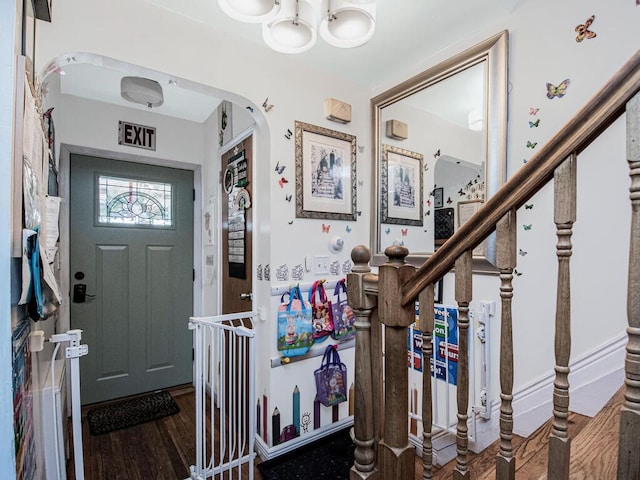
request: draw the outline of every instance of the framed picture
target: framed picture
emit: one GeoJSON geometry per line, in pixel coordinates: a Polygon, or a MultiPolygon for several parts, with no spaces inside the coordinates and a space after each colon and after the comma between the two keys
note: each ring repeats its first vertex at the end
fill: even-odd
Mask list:
{"type": "MultiPolygon", "coordinates": [[[[459,228],[462,225],[483,206],[484,202],[481,200],[472,200],[468,201],[464,201],[458,202],[457,206],[458,212],[458,216],[457,223],[459,228]]],[[[476,247],[471,253],[475,256],[479,256],[484,255],[484,251],[486,244],[486,239],[476,247]]]]}
{"type": "Polygon", "coordinates": [[[442,208],[443,206],[443,188],[441,187],[439,188],[435,188],[434,191],[434,208],[442,208]]]}
{"type": "Polygon", "coordinates": [[[459,227],[465,223],[468,219],[480,209],[484,202],[480,200],[471,200],[469,201],[464,201],[458,202],[457,207],[458,211],[457,213],[458,219],[457,223],[459,227]]]}
{"type": "Polygon", "coordinates": [[[423,154],[414,152],[389,145],[382,145],[382,157],[380,177],[381,181],[381,213],[383,223],[419,226],[423,226],[423,154]]]}
{"type": "Polygon", "coordinates": [[[295,126],[296,194],[296,218],[306,218],[346,220],[356,220],[356,136],[296,121],[295,126]]]}

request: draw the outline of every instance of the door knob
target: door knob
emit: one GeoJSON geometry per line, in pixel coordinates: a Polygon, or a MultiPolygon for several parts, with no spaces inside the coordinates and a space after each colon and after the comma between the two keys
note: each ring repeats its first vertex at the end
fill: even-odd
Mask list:
{"type": "Polygon", "coordinates": [[[241,300],[252,300],[252,292],[247,292],[245,293],[240,293],[239,297],[240,297],[241,300]]]}

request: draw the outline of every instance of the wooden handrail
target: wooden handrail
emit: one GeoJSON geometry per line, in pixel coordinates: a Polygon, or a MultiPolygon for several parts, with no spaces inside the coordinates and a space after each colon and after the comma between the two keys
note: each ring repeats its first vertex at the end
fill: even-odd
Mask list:
{"type": "Polygon", "coordinates": [[[405,306],[415,301],[421,291],[428,285],[435,282],[449,271],[461,254],[476,247],[494,230],[497,223],[510,210],[519,208],[552,179],[556,168],[572,154],[579,154],[618,118],[624,113],[626,104],[640,89],[640,49],[630,59],[587,103],[577,114],[572,117],[547,144],[524,165],[490,198],[484,206],[458,229],[416,272],[402,287],[402,305],[405,306]]]}

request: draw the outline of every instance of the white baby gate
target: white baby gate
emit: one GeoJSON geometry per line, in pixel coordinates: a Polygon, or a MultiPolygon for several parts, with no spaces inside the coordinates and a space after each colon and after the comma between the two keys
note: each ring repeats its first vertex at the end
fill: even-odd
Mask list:
{"type": "Polygon", "coordinates": [[[190,317],[189,327],[194,333],[194,374],[196,413],[196,463],[190,467],[190,478],[200,480],[209,478],[222,479],[247,478],[252,480],[254,476],[254,439],[256,427],[255,408],[250,408],[255,396],[255,333],[252,327],[255,314],[250,312],[207,317],[190,317]],[[246,464],[245,471],[241,468],[246,464]]]}

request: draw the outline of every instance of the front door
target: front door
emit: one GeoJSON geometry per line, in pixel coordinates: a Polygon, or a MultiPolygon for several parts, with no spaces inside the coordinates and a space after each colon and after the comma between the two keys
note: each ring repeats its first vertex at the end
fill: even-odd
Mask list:
{"type": "Polygon", "coordinates": [[[87,404],[192,382],[192,341],[188,325],[193,303],[193,172],[189,171],[72,154],[70,182],[70,242],[71,328],[83,330],[83,342],[89,346],[89,353],[81,362],[81,394],[83,403],[87,404]]]}
{"type": "Polygon", "coordinates": [[[252,137],[250,136],[235,145],[222,155],[222,262],[223,269],[222,276],[222,313],[234,313],[252,310],[252,210],[250,205],[252,200],[252,137]]]}

